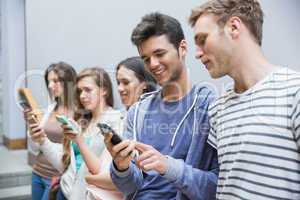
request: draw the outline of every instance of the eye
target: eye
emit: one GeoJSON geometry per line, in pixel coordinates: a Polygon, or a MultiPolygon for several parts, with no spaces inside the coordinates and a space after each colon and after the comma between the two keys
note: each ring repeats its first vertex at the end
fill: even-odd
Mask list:
{"type": "Polygon", "coordinates": [[[78,88],[76,90],[77,94],[79,94],[79,96],[82,92],[82,90],[78,88]]]}
{"type": "Polygon", "coordinates": [[[88,88],[84,88],[84,91],[87,93],[89,93],[93,90],[89,88],[88,88]]]}
{"type": "Polygon", "coordinates": [[[200,46],[204,46],[206,42],[207,36],[201,36],[198,41],[198,43],[200,46]]]}
{"type": "Polygon", "coordinates": [[[162,51],[160,51],[155,54],[158,58],[160,58],[164,56],[166,52],[162,51]]]}
{"type": "Polygon", "coordinates": [[[148,65],[150,62],[150,58],[146,57],[148,58],[144,58],[143,60],[146,65],[148,65]]]}

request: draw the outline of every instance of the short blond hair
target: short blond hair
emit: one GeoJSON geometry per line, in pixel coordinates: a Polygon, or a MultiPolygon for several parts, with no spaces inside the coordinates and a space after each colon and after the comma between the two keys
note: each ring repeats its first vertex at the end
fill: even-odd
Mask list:
{"type": "Polygon", "coordinates": [[[218,22],[219,26],[224,26],[225,24],[230,18],[235,16],[240,18],[252,35],[257,43],[261,46],[262,40],[262,35],[263,19],[264,15],[260,5],[257,0],[210,0],[200,6],[193,9],[191,14],[189,18],[189,24],[194,27],[198,18],[204,14],[211,14],[215,15],[219,18],[218,22]]]}

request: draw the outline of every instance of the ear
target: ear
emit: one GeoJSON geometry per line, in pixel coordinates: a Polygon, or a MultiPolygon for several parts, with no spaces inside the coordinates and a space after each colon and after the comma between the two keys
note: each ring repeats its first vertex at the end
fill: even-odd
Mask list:
{"type": "Polygon", "coordinates": [[[241,33],[242,24],[242,20],[238,17],[234,16],[235,17],[231,17],[226,23],[225,28],[225,32],[226,32],[230,35],[232,39],[236,39],[239,38],[239,37],[241,33]]]}
{"type": "Polygon", "coordinates": [[[103,96],[105,96],[106,98],[107,94],[107,89],[103,87],[102,92],[103,96]]]}
{"type": "Polygon", "coordinates": [[[182,41],[180,42],[178,50],[180,58],[181,57],[185,57],[187,53],[187,43],[185,39],[182,39],[184,40],[180,40],[182,41]]]}

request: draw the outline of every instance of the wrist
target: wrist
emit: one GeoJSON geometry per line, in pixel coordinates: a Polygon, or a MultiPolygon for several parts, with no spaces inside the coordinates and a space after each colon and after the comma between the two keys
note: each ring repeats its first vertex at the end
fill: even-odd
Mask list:
{"type": "Polygon", "coordinates": [[[168,156],[166,156],[168,155],[164,156],[164,161],[162,165],[161,169],[159,173],[161,174],[159,175],[163,175],[161,176],[165,175],[166,171],[167,173],[168,165],[168,156]]]}
{"type": "Polygon", "coordinates": [[[121,167],[123,166],[118,166],[114,160],[113,163],[113,164],[116,170],[120,172],[124,172],[128,170],[129,168],[129,166],[125,166],[121,167]]]}
{"type": "Polygon", "coordinates": [[[44,144],[47,137],[45,136],[42,137],[37,141],[39,145],[43,145],[44,144]]]}
{"type": "Polygon", "coordinates": [[[73,140],[78,146],[83,144],[84,143],[84,139],[83,136],[79,135],[75,136],[75,138],[73,140]]]}

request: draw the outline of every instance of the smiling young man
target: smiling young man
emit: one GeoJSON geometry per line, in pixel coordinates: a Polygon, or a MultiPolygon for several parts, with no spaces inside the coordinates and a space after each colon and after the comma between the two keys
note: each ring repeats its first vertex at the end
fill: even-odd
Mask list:
{"type": "Polygon", "coordinates": [[[217,199],[226,199],[230,200],[241,199],[273,199],[300,200],[300,194],[300,74],[287,68],[277,66],[268,62],[261,51],[262,36],[263,12],[257,0],[211,0],[193,10],[189,20],[194,29],[195,41],[197,47],[196,56],[205,66],[214,79],[228,74],[234,81],[234,86],[218,99],[209,109],[211,129],[208,141],[212,146],[218,150],[218,157],[220,168],[217,191],[217,199]]]}
{"type": "Polygon", "coordinates": [[[188,77],[187,68],[184,63],[187,50],[187,46],[180,23],[172,17],[158,13],[152,13],[143,17],[141,21],[133,31],[131,39],[136,46],[141,57],[144,61],[147,69],[161,86],[161,90],[144,96],[137,104],[130,108],[127,118],[127,127],[124,134],[128,139],[113,147],[106,138],[106,144],[113,158],[113,164],[111,168],[111,175],[114,183],[128,198],[143,199],[191,199],[206,200],[215,199],[218,169],[216,151],[207,142],[209,127],[207,113],[209,105],[214,98],[212,90],[203,85],[192,85],[188,77]],[[135,149],[141,153],[134,163],[130,153],[135,149]]]}

